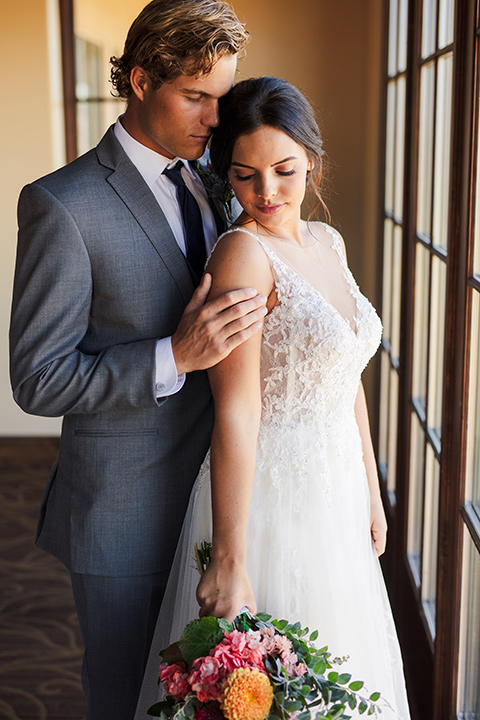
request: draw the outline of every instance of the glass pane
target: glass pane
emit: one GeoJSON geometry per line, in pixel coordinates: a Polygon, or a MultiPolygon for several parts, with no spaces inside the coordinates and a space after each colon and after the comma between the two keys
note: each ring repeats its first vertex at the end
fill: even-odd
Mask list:
{"type": "Polygon", "coordinates": [[[439,48],[442,48],[449,44],[453,43],[454,29],[454,0],[440,0],[439,9],[439,48]]]}
{"type": "Polygon", "coordinates": [[[466,499],[473,504],[480,518],[480,297],[478,292],[473,291],[472,314],[472,338],[470,362],[470,388],[467,445],[467,476],[466,499]]]}
{"type": "Polygon", "coordinates": [[[401,313],[401,281],[402,259],[402,227],[395,225],[393,231],[392,266],[391,289],[391,353],[393,358],[399,358],[400,331],[401,313]]]}
{"type": "Polygon", "coordinates": [[[386,131],[386,157],[385,180],[385,209],[393,213],[394,204],[393,200],[394,176],[395,133],[395,123],[396,115],[395,111],[396,99],[396,81],[389,81],[387,89],[387,108],[386,131]]]}
{"type": "Polygon", "coordinates": [[[422,28],[422,57],[427,57],[435,51],[436,47],[436,0],[424,0],[423,5],[422,28]]]}
{"type": "Polygon", "coordinates": [[[440,438],[441,434],[441,429],[443,390],[444,343],[445,325],[446,274],[446,263],[435,256],[432,259],[432,273],[430,307],[429,359],[428,372],[427,422],[430,429],[440,438]]]}
{"type": "Polygon", "coordinates": [[[396,487],[396,470],[397,448],[398,403],[398,374],[396,370],[391,367],[390,372],[389,414],[388,423],[388,446],[387,469],[388,473],[387,484],[387,488],[389,492],[394,492],[396,487]]]}
{"type": "Polygon", "coordinates": [[[435,135],[435,160],[433,218],[433,243],[443,248],[447,248],[449,193],[450,167],[451,122],[453,54],[448,54],[438,60],[435,135]]]}
{"type": "Polygon", "coordinates": [[[475,241],[474,264],[474,272],[478,275],[480,275],[480,123],[479,121],[477,132],[477,142],[478,146],[477,157],[476,191],[475,223],[475,241]]]}
{"type": "Polygon", "coordinates": [[[424,432],[416,414],[412,412],[410,459],[408,510],[408,525],[407,550],[410,563],[417,585],[420,585],[423,507],[424,477],[424,459],[425,451],[424,432]]]}
{"type": "Polygon", "coordinates": [[[480,716],[480,684],[479,680],[480,666],[480,554],[473,543],[467,530],[465,528],[464,537],[464,554],[462,588],[460,643],[458,697],[458,709],[457,716],[466,719],[477,720],[480,716]]]}
{"type": "Polygon", "coordinates": [[[440,467],[431,447],[427,443],[426,450],[426,461],[423,539],[421,593],[426,617],[433,637],[435,636],[435,617],[436,595],[437,565],[438,531],[439,480],[440,467]]]}
{"type": "Polygon", "coordinates": [[[413,373],[413,398],[419,400],[425,412],[426,404],[426,379],[428,339],[428,309],[430,262],[430,253],[421,243],[417,242],[416,253],[415,278],[414,313],[413,373]]]}
{"type": "Polygon", "coordinates": [[[434,63],[429,63],[422,68],[421,73],[419,132],[418,184],[417,211],[417,232],[431,239],[431,207],[433,160],[433,140],[435,68],[434,63]]]}
{"type": "Polygon", "coordinates": [[[76,83],[77,117],[78,150],[81,155],[98,143],[105,129],[102,120],[102,110],[101,103],[91,101],[99,98],[101,94],[101,50],[97,45],[76,36],[75,41],[76,83]]]}
{"type": "Polygon", "coordinates": [[[383,336],[386,341],[391,342],[391,303],[392,281],[392,267],[393,223],[390,219],[386,219],[384,225],[383,269],[382,313],[383,331],[383,336]]]}
{"type": "Polygon", "coordinates": [[[389,7],[389,29],[388,52],[388,74],[391,76],[395,75],[397,71],[397,44],[398,22],[398,0],[390,0],[389,7]]]}
{"type": "Polygon", "coordinates": [[[400,0],[399,6],[398,35],[398,71],[402,72],[406,69],[407,55],[407,38],[408,16],[408,0],[400,0]]]}
{"type": "Polygon", "coordinates": [[[387,462],[388,458],[388,428],[389,406],[389,396],[390,360],[388,354],[382,349],[381,356],[381,374],[380,397],[380,413],[379,436],[379,456],[378,460],[384,474],[386,473],[387,462]]]}
{"type": "Polygon", "coordinates": [[[394,213],[397,218],[402,218],[403,214],[403,184],[405,132],[405,101],[406,81],[404,75],[397,80],[396,116],[395,139],[395,159],[394,182],[394,213]]]}

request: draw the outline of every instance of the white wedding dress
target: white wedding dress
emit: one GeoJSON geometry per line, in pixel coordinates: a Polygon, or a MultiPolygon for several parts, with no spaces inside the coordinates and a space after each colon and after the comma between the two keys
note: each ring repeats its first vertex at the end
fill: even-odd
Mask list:
{"type": "MultiPolygon", "coordinates": [[[[350,656],[340,672],[351,672],[354,679],[363,680],[370,693],[378,690],[390,705],[382,708],[382,719],[408,720],[409,716],[399,645],[378,559],[371,539],[369,521],[369,495],[360,435],[353,411],[362,371],[380,343],[381,323],[371,304],[360,292],[346,264],[339,235],[330,226],[323,225],[324,244],[318,246],[319,259],[317,264],[314,246],[304,256],[301,275],[292,249],[287,255],[281,241],[258,239],[269,259],[275,280],[278,303],[265,319],[261,354],[262,410],[247,530],[247,565],[258,608],[279,619],[287,619],[319,631],[318,646],[328,645],[333,656],[350,656]],[[320,272],[326,248],[330,263],[327,273],[334,284],[341,285],[353,308],[349,321],[303,276],[320,272]]],[[[195,592],[199,577],[193,560],[194,544],[211,538],[209,457],[207,457],[193,490],[167,590],[158,621],[135,720],[145,720],[148,707],[157,700],[159,652],[180,637],[187,622],[199,615],[195,592]]]]}

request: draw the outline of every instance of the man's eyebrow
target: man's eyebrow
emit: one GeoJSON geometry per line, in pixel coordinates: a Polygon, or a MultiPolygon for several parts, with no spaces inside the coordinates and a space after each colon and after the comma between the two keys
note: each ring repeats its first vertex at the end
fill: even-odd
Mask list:
{"type": "MultiPolygon", "coordinates": [[[[273,164],[272,164],[271,168],[289,161],[299,159],[295,156],[290,156],[288,157],[283,159],[273,164]]],[[[241,167],[249,169],[255,169],[254,167],[238,162],[232,162],[231,164],[232,166],[241,167]]]]}
{"type": "Polygon", "coordinates": [[[204,97],[210,97],[210,94],[203,91],[197,90],[196,89],[182,88],[181,91],[182,93],[190,95],[194,94],[197,95],[204,97]]]}

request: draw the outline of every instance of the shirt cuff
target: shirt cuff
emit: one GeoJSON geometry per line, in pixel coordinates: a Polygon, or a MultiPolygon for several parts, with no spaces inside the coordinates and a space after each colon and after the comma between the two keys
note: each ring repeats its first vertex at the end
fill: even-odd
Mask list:
{"type": "Polygon", "coordinates": [[[185,380],[185,374],[178,375],[173,353],[171,342],[171,336],[157,340],[156,347],[155,361],[156,365],[155,372],[155,394],[157,398],[170,396],[176,393],[183,387],[185,380]]]}

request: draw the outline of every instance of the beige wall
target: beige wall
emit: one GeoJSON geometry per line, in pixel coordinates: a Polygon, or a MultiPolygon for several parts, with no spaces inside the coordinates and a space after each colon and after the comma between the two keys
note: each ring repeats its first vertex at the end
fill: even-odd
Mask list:
{"type": "MultiPolygon", "coordinates": [[[[343,232],[352,268],[366,294],[375,301],[375,250],[381,46],[382,0],[305,0],[300,3],[283,0],[232,0],[240,19],[246,20],[252,37],[247,56],[239,65],[239,78],[265,74],[282,76],[297,85],[313,102],[324,137],[324,146],[330,162],[330,196],[327,200],[334,225],[343,232]]],[[[62,164],[62,132],[58,114],[59,77],[51,69],[58,65],[55,20],[56,0],[25,0],[21,3],[3,3],[0,12],[0,54],[4,67],[15,68],[15,76],[20,81],[9,86],[9,112],[2,115],[1,151],[2,163],[0,179],[2,211],[1,216],[3,242],[1,246],[3,281],[1,287],[0,328],[5,339],[7,331],[16,233],[15,208],[17,196],[22,184],[62,164]]],[[[75,21],[78,34],[104,48],[104,62],[107,68],[109,55],[121,52],[124,36],[131,21],[144,4],[143,0],[76,0],[75,21]]],[[[55,434],[58,430],[58,421],[30,418],[18,410],[11,399],[7,375],[7,345],[4,341],[0,361],[0,435],[55,434]]]]}
{"type": "Polygon", "coordinates": [[[7,69],[5,80],[9,86],[5,88],[1,118],[0,149],[0,229],[2,241],[0,245],[0,330],[2,339],[0,361],[0,435],[55,434],[59,426],[59,421],[28,417],[12,401],[8,375],[8,328],[16,241],[16,204],[19,191],[24,184],[50,171],[64,160],[57,139],[63,148],[62,130],[58,126],[58,78],[51,72],[55,43],[49,48],[49,27],[55,26],[56,3],[37,0],[24,0],[20,2],[4,2],[0,4],[0,64],[7,69]]]}

